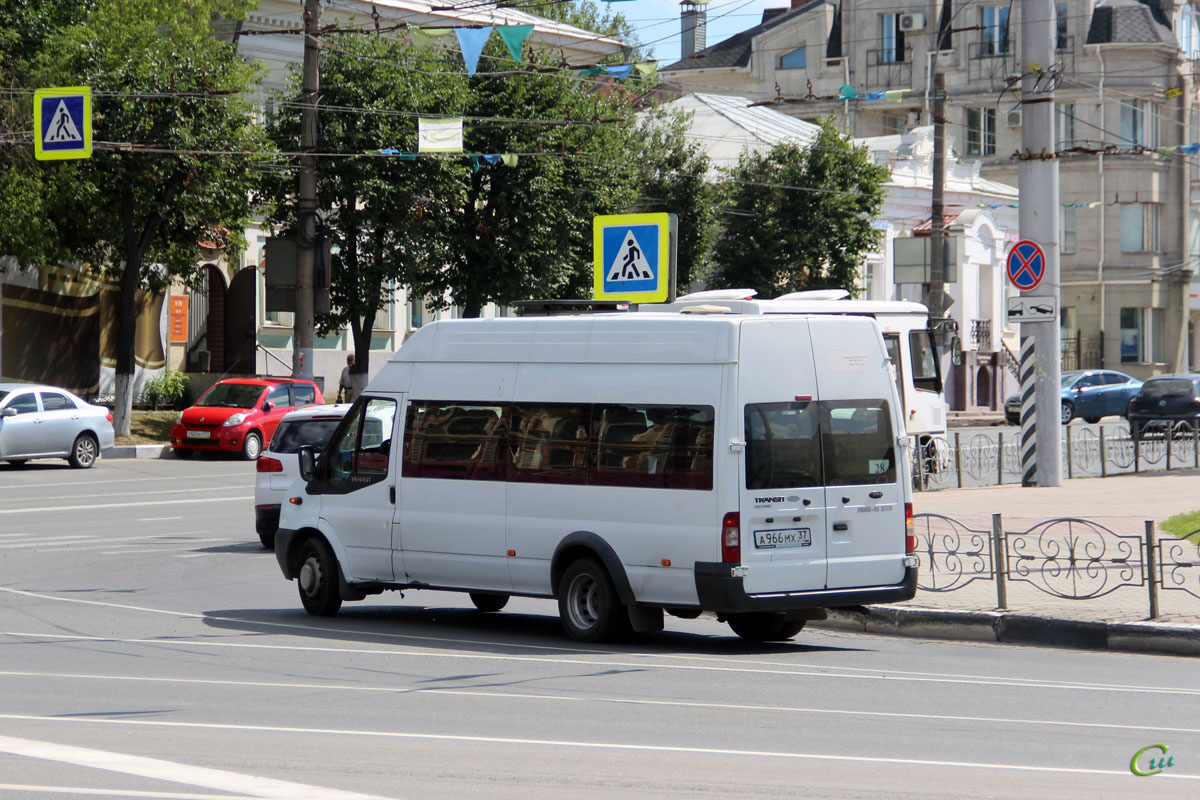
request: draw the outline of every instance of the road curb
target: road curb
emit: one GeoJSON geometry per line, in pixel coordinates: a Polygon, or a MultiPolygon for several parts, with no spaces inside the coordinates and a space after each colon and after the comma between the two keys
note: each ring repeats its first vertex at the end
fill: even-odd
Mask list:
{"type": "Polygon", "coordinates": [[[171,457],[172,447],[168,444],[161,445],[149,445],[115,446],[102,451],[102,458],[106,459],[149,458],[164,458],[171,457]]]}
{"type": "Polygon", "coordinates": [[[1108,622],[1066,619],[1007,612],[961,611],[892,606],[888,607],[866,607],[860,610],[829,609],[828,620],[810,623],[815,626],[839,630],[914,637],[1040,645],[1080,649],[1104,649],[1113,651],[1200,656],[1200,627],[1163,622],[1108,622]]]}

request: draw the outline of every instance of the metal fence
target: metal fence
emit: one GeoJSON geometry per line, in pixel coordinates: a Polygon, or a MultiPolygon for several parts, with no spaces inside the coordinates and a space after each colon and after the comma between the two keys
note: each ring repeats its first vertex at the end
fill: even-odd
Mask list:
{"type": "Polygon", "coordinates": [[[1157,536],[1153,521],[1146,521],[1143,534],[1122,534],[1087,519],[1067,518],[1047,520],[1022,531],[1005,531],[1000,514],[994,514],[992,531],[972,529],[952,518],[927,512],[913,517],[920,565],[919,589],[931,592],[952,592],[978,581],[994,582],[998,609],[1007,608],[1008,582],[1026,582],[1048,595],[1066,599],[1085,600],[1102,597],[1124,586],[1146,586],[1149,618],[1159,617],[1159,591],[1181,590],[1200,600],[1200,539],[1197,531],[1183,538],[1157,536]]]}
{"type": "MultiPolygon", "coordinates": [[[[1129,426],[1123,422],[1092,427],[1065,425],[1062,429],[1063,474],[1067,477],[1105,477],[1109,475],[1178,469],[1200,469],[1200,430],[1189,427],[1145,429],[1137,437],[1131,436],[1129,426]]],[[[1019,432],[1014,429],[993,432],[952,432],[944,436],[930,438],[908,449],[913,455],[912,472],[917,490],[987,486],[1021,482],[1019,432]]]]}

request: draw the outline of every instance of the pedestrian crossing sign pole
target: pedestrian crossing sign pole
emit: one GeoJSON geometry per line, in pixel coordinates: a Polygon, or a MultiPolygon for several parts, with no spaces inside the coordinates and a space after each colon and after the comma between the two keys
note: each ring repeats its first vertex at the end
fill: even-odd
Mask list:
{"type": "Polygon", "coordinates": [[[36,160],[63,160],[89,158],[92,153],[91,93],[89,87],[56,87],[36,90],[34,96],[34,147],[36,160]]]}
{"type": "Polygon", "coordinates": [[[635,303],[659,303],[673,301],[675,293],[677,218],[675,214],[654,213],[595,216],[593,224],[594,246],[594,300],[620,300],[635,303]]]}

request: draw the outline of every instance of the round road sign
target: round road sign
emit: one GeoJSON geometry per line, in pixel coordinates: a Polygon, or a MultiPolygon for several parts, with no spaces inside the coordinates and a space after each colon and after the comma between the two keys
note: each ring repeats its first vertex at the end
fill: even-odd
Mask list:
{"type": "Polygon", "coordinates": [[[1009,252],[1006,263],[1006,271],[1011,284],[1019,290],[1026,291],[1035,289],[1041,281],[1046,269],[1046,259],[1042,248],[1037,244],[1028,240],[1021,240],[1016,243],[1009,252]]]}

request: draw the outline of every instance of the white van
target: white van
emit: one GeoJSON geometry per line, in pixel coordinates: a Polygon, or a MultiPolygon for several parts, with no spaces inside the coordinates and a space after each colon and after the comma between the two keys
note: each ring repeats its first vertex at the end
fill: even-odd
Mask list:
{"type": "Polygon", "coordinates": [[[662,628],[664,611],[686,618],[713,611],[741,636],[752,640],[787,639],[828,608],[913,598],[917,581],[905,432],[879,326],[868,317],[638,314],[444,321],[424,326],[387,363],[344,419],[321,458],[302,448],[302,475],[283,507],[275,554],[286,578],[297,578],[303,606],[312,614],[333,615],[343,602],[394,588],[466,591],[480,610],[499,611],[511,595],[555,598],[568,636],[592,642],[662,628]],[[361,434],[364,419],[386,420],[384,436],[361,434]]]}

